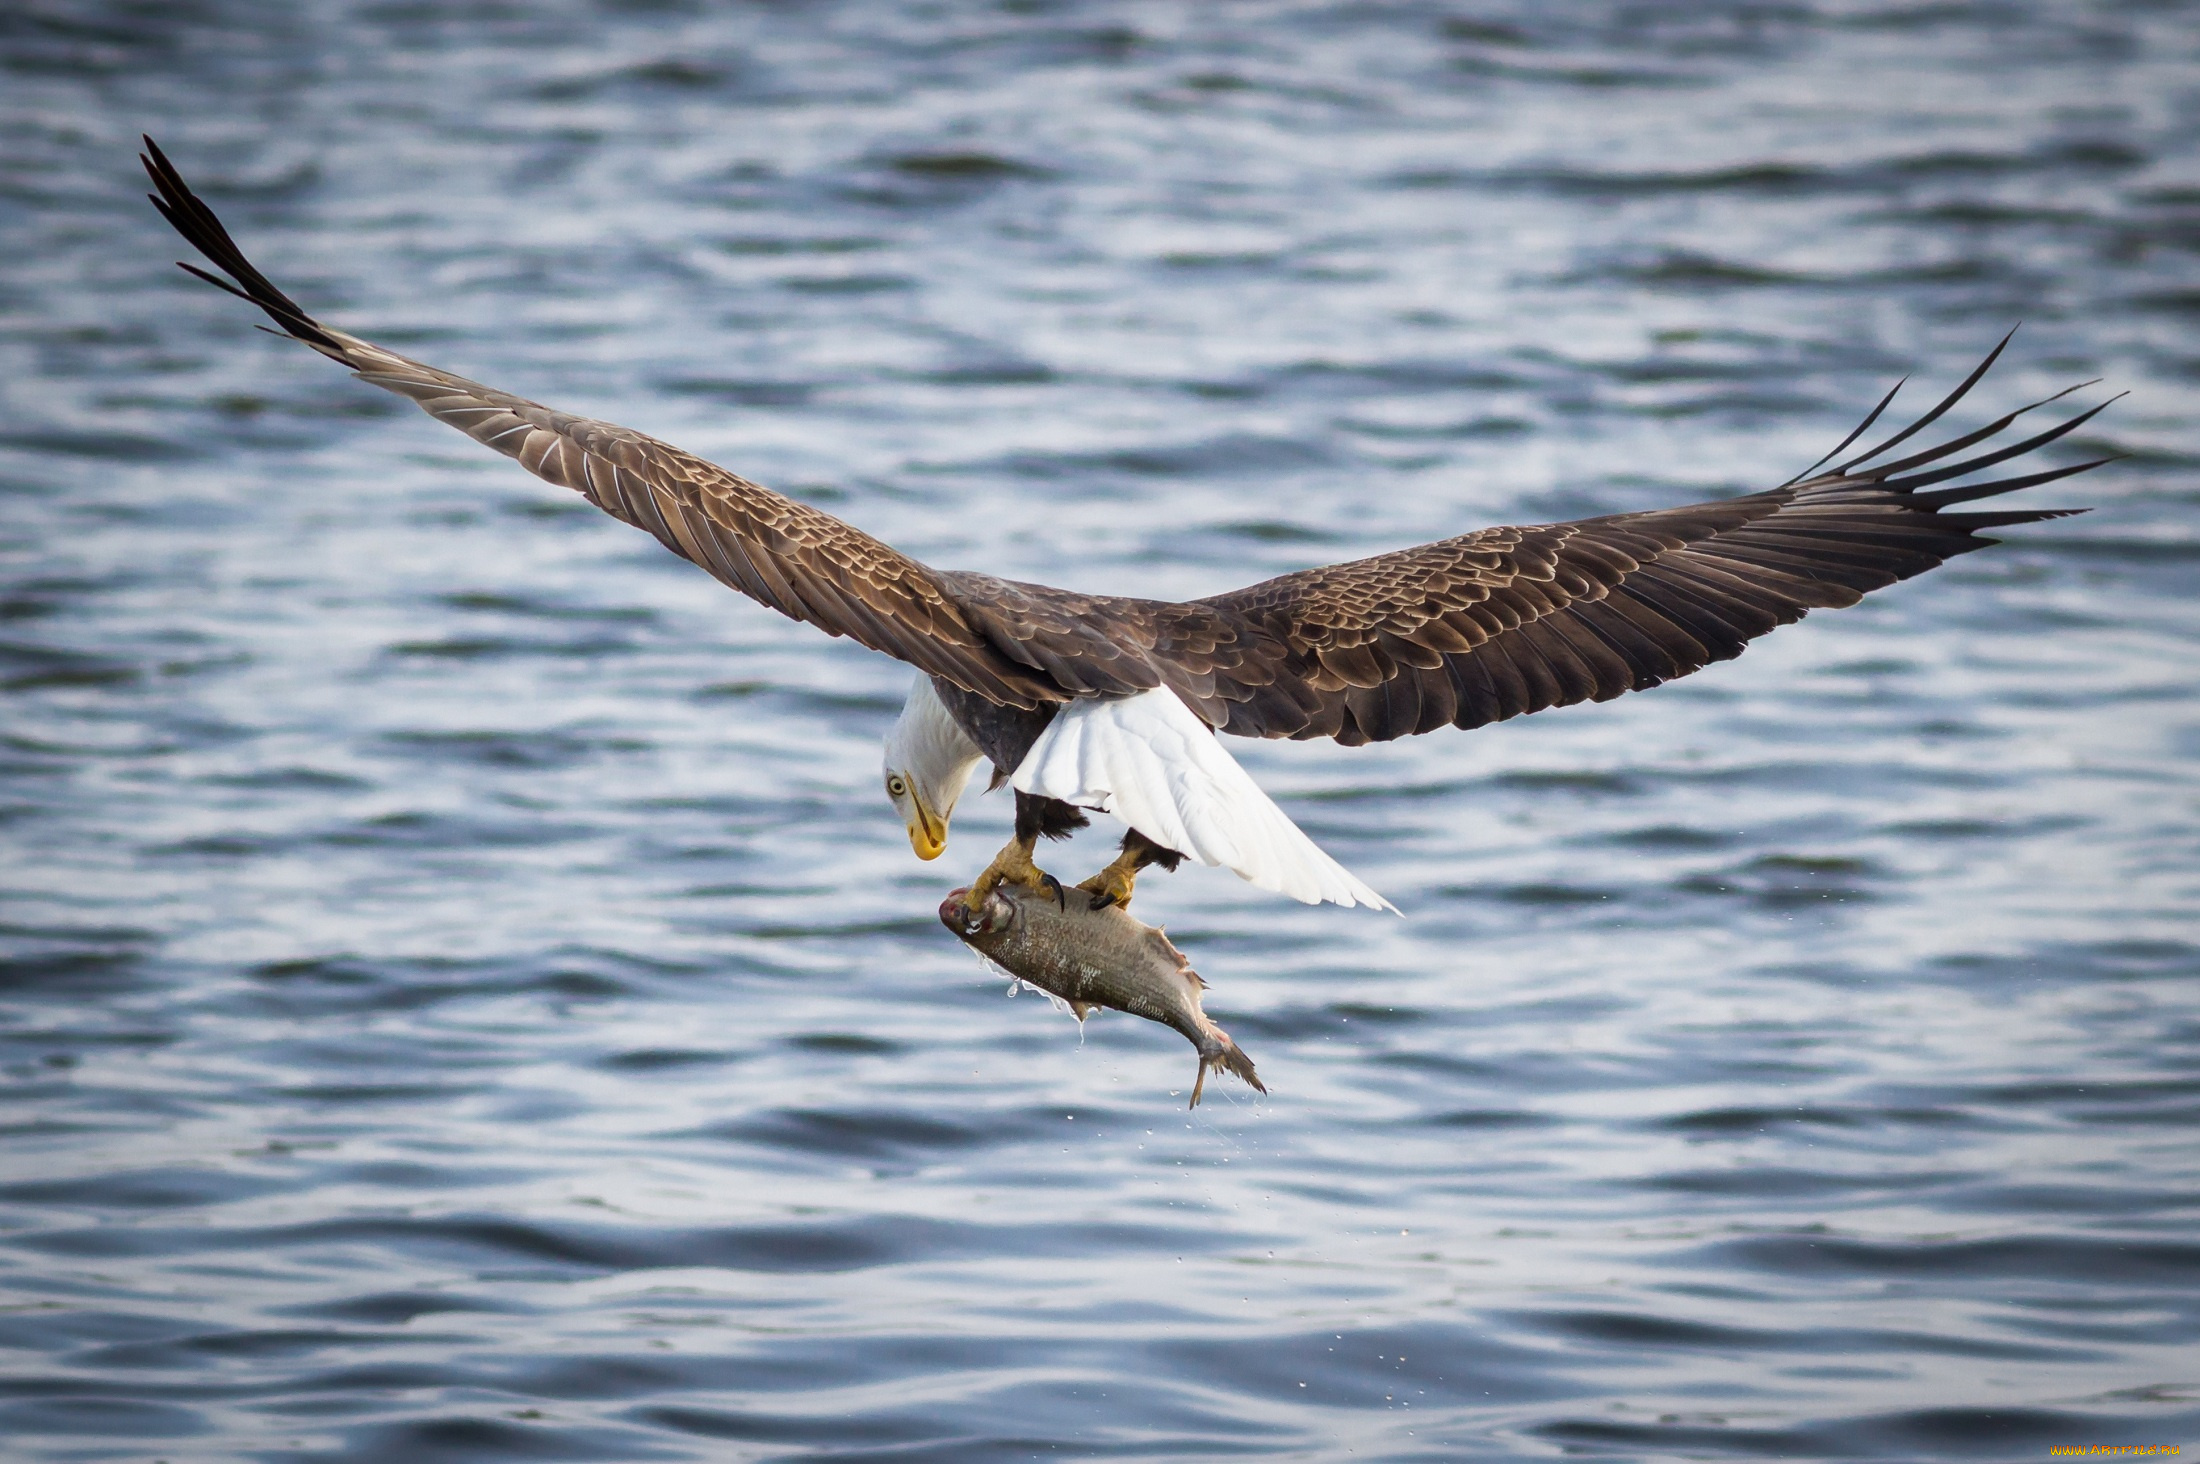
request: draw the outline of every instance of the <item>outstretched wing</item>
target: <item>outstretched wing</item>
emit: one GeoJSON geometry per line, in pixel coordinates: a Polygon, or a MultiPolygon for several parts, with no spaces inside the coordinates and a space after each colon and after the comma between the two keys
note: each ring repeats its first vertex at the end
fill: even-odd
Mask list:
{"type": "MultiPolygon", "coordinates": [[[[1756,636],[1992,543],[1980,530],[2061,516],[2064,510],[1942,513],[1944,506],[2068,477],[2106,459],[1994,481],[1922,491],[2043,447],[2090,419],[2100,406],[2014,445],[1945,466],[1932,466],[2001,432],[2031,406],[1940,445],[1873,468],[1866,466],[1938,419],[1978,382],[2003,346],[1932,412],[1871,450],[1830,470],[1748,497],[1553,525],[1492,529],[1372,558],[1291,574],[1221,596],[1181,604],[1096,596],[929,568],[839,520],[634,430],[558,412],[412,360],[317,322],[253,268],[216,218],[147,138],[155,206],[227,277],[183,267],[259,307],[286,333],[622,519],[769,607],[907,662],[997,704],[1030,709],[1091,695],[1126,696],[1166,683],[1213,727],[1243,735],[1365,742],[1490,721],[1655,685],[1736,655],[1756,636]]],[[[1833,455],[1846,450],[1885,410],[1892,392],[1833,455]]]]}
{"type": "Polygon", "coordinates": [[[158,191],[153,204],[227,279],[186,264],[184,269],[258,306],[286,333],[354,371],[363,380],[412,399],[430,414],[555,484],[577,490],[612,516],[653,533],[666,547],[775,610],[914,665],[999,704],[1030,708],[1066,700],[1078,690],[1126,693],[1154,685],[1158,677],[1087,636],[1077,655],[1027,647],[1002,635],[986,605],[961,603],[949,578],[827,513],[785,497],[661,441],[615,424],[572,416],[421,363],[318,322],[258,272],[149,137],[144,164],[158,191]],[[1085,664],[1084,676],[1064,687],[1041,666],[1047,657],[1085,664]]]}
{"type": "Polygon", "coordinates": [[[1937,490],[1934,486],[2033,452],[2084,424],[2107,402],[2014,445],[1934,467],[1997,434],[2043,401],[1929,449],[1866,467],[1943,415],[1973,387],[2007,344],[2007,337],[1960,387],[1920,420],[1869,451],[1818,473],[1874,424],[1894,392],[1811,475],[1748,497],[1542,526],[1492,528],[1416,548],[1282,576],[1229,594],[1149,611],[1155,653],[1170,683],[1218,729],[1251,736],[1335,739],[1354,746],[1453,726],[1469,728],[1539,710],[1644,689],[1738,655],[1749,641],[1816,608],[1852,605],[1865,594],[1992,543],[1980,530],[2062,516],[2074,510],[1945,513],[1950,505],[2049,482],[2098,466],[2107,459],[1937,490]]]}

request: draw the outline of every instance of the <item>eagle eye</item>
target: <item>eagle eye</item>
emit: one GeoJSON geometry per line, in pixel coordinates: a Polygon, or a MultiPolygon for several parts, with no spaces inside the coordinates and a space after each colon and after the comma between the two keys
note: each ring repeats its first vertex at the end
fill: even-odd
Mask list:
{"type": "Polygon", "coordinates": [[[898,799],[904,796],[907,791],[907,784],[899,775],[887,777],[887,789],[891,797],[898,799]]]}

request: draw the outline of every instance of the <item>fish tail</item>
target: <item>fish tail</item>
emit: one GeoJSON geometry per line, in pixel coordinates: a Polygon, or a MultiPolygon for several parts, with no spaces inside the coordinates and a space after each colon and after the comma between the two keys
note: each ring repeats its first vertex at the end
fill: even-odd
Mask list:
{"type": "Polygon", "coordinates": [[[1267,1090],[1257,1075],[1253,1062],[1225,1032],[1215,1029],[1212,1034],[1214,1045],[1212,1050],[1202,1049],[1200,1056],[1200,1064],[1189,1106],[1196,1107],[1201,1099],[1205,1077],[1210,1069],[1224,1069],[1241,1079],[1258,1092],[1265,1094],[1267,1090]]]}
{"type": "Polygon", "coordinates": [[[1221,1038],[1224,1045],[1220,1057],[1220,1065],[1252,1087],[1255,1091],[1265,1094],[1267,1090],[1257,1075],[1253,1062],[1225,1033],[1221,1038]]]}

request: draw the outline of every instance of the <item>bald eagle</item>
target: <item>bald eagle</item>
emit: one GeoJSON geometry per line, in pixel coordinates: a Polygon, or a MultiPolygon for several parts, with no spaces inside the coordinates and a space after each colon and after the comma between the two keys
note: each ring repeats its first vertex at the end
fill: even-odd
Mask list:
{"type": "Polygon", "coordinates": [[[1065,836],[1102,810],[1127,825],[1119,857],[1077,887],[1093,907],[1128,904],[1139,871],[1192,858],[1303,902],[1389,908],[1388,902],[1322,851],[1263,793],[1213,734],[1368,743],[1491,721],[1653,686],[1738,655],[1753,638],[1995,542],[1979,531],[2062,516],[2074,509],[1945,513],[1950,506],[2049,482],[2099,466],[2109,458],[1958,486],[1934,487],[2041,449],[2091,419],[2105,402],[2028,438],[1968,457],[1959,456],[2067,391],[1932,446],[1883,460],[1961,401],[2001,354],[2008,337],[1938,406],[1871,448],[1843,458],[1893,401],[1892,389],[1835,450],[1781,486],[1745,496],[1555,524],[1490,528],[1181,603],[1081,593],[923,564],[836,518],[632,429],[564,413],[424,364],[319,322],[261,274],[148,137],[153,205],[221,274],[181,267],[262,309],[284,333],[631,525],[767,607],[910,664],[918,675],[885,745],[884,786],[920,859],[937,858],[966,784],[982,764],[1015,789],[1015,834],[971,888],[977,905],[1002,881],[1069,897],[1034,861],[1038,838],[1065,836]]]}

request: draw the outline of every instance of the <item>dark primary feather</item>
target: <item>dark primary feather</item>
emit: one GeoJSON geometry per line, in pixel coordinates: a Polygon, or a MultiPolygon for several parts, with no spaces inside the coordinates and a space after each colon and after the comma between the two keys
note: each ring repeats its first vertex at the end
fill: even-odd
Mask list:
{"type": "Polygon", "coordinates": [[[1187,604],[1080,594],[973,573],[933,570],[839,520],[636,431],[562,413],[411,360],[319,323],[257,271],[148,138],[155,207],[228,279],[183,266],[265,311],[283,331],[625,521],[770,607],[908,662],[979,703],[1018,709],[1039,726],[1063,700],[1169,686],[1218,730],[1250,736],[1382,741],[1448,726],[1467,727],[1658,684],[1739,654],[1747,642],[1816,608],[1836,607],[1992,542],[1980,530],[2062,516],[2068,509],[1944,514],[1945,506],[2066,478],[2108,459],[1927,492],[1921,490],[2038,450],[2087,422],[2105,403],[2011,446],[1921,471],[1993,437],[2053,396],[1964,435],[1876,468],[1866,466],[1936,421],[1969,393],[2001,354],[2007,338],[1945,400],[1874,448],[1823,473],[1886,411],[1894,392],[1805,476],[1752,496],[1549,525],[1489,528],[1435,543],[1293,574],[1187,604]]]}

